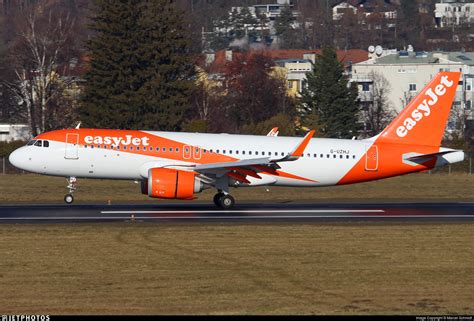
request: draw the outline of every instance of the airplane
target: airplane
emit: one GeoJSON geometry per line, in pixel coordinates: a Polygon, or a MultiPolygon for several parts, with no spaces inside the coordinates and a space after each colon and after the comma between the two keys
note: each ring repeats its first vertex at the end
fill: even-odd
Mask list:
{"type": "Polygon", "coordinates": [[[342,185],[369,181],[433,169],[465,160],[463,151],[440,147],[445,128],[461,75],[459,72],[440,72],[428,84],[381,133],[372,138],[357,140],[313,138],[314,130],[309,131],[303,138],[291,137],[218,134],[80,128],[56,130],[40,134],[24,146],[14,151],[9,157],[10,163],[23,170],[46,175],[67,177],[69,193],[63,199],[68,204],[73,202],[73,194],[77,186],[77,178],[117,179],[140,181],[142,193],[152,198],[189,200],[196,199],[195,194],[212,187],[218,191],[213,200],[217,207],[231,209],[236,202],[229,192],[231,187],[277,186],[316,187],[342,185]]]}

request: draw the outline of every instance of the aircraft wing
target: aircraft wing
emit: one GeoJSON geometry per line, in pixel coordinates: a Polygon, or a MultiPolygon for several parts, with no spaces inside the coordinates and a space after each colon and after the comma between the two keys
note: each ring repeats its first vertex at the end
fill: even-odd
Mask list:
{"type": "Polygon", "coordinates": [[[302,156],[304,151],[309,143],[315,132],[313,129],[306,135],[300,143],[296,146],[292,152],[281,158],[277,158],[267,157],[239,160],[232,162],[222,162],[218,163],[202,164],[194,166],[193,170],[203,174],[223,174],[243,183],[250,183],[246,177],[249,176],[259,179],[262,177],[257,174],[262,173],[278,174],[277,170],[281,167],[277,164],[281,162],[294,161],[298,159],[302,156]]]}

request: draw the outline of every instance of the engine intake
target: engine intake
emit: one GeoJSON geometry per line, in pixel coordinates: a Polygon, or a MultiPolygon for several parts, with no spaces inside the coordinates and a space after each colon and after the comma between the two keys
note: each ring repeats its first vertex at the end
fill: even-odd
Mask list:
{"type": "Polygon", "coordinates": [[[203,183],[196,177],[196,173],[187,171],[164,168],[153,168],[148,170],[148,181],[145,189],[144,182],[142,184],[142,192],[146,192],[148,196],[153,198],[174,199],[192,199],[195,193],[201,192],[203,188],[203,183]]]}

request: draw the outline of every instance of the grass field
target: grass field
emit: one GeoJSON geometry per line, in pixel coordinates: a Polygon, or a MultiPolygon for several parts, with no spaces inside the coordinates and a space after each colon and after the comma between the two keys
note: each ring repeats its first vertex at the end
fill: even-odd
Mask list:
{"type": "Polygon", "coordinates": [[[165,225],[132,223],[87,225],[0,225],[0,311],[5,314],[431,314],[474,314],[474,224],[446,224],[424,223],[414,224],[346,223],[243,225],[213,224],[165,225]]]}
{"type": "MultiPolygon", "coordinates": [[[[134,223],[0,225],[0,312],[6,314],[431,314],[474,315],[474,223],[390,223],[236,224],[198,223],[188,224],[134,223]]],[[[327,202],[334,201],[372,202],[381,201],[474,201],[474,175],[429,175],[425,173],[350,186],[314,189],[271,188],[240,189],[232,191],[238,201],[286,202],[293,201],[327,202]]],[[[0,203],[61,203],[65,190],[65,179],[34,175],[0,175],[0,203]]],[[[163,201],[149,199],[139,193],[139,186],[131,182],[91,180],[80,180],[76,199],[78,203],[108,203],[146,202],[158,204],[163,201]]],[[[210,202],[214,192],[210,190],[199,195],[199,200],[210,202]]]]}
{"type": "MultiPolygon", "coordinates": [[[[376,201],[380,200],[393,201],[474,201],[474,175],[462,174],[436,174],[420,173],[360,184],[344,186],[321,188],[293,188],[269,187],[267,193],[266,188],[260,187],[249,189],[243,188],[231,190],[237,201],[265,201],[272,202],[305,201],[322,202],[334,200],[341,201],[376,201]]],[[[0,175],[0,203],[6,204],[21,203],[63,203],[63,197],[66,193],[66,180],[62,178],[29,174],[25,175],[0,175]]],[[[162,200],[151,199],[140,193],[139,185],[129,181],[97,180],[80,179],[77,191],[75,195],[75,203],[99,203],[106,204],[109,200],[113,203],[142,202],[159,204],[162,200]]],[[[196,195],[199,201],[211,202],[215,191],[211,189],[196,195]]]]}

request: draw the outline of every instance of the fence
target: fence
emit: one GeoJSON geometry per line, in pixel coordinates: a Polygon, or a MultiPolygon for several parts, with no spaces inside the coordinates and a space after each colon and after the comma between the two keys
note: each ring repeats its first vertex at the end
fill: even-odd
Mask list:
{"type": "MultiPolygon", "coordinates": [[[[456,173],[466,173],[472,175],[474,169],[473,166],[474,166],[473,161],[474,155],[466,155],[466,159],[463,162],[443,167],[443,168],[433,171],[429,171],[429,174],[438,173],[445,173],[449,174],[456,173]]],[[[0,165],[1,169],[0,173],[3,175],[10,174],[21,174],[26,172],[16,168],[8,161],[8,157],[0,157],[0,165]]]]}
{"type": "Polygon", "coordinates": [[[9,174],[19,174],[26,173],[25,171],[18,169],[11,164],[8,159],[8,157],[0,157],[0,174],[4,175],[9,174]]]}

